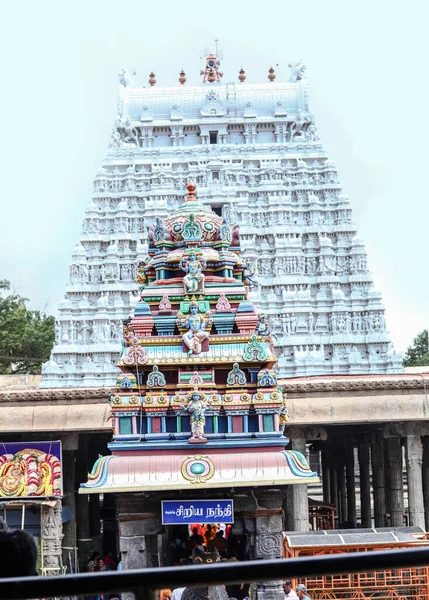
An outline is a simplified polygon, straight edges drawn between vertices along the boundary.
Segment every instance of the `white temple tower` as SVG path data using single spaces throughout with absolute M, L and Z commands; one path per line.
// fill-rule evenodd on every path
M 50 361 L 44 365 L 42 387 L 113 386 L 122 336 L 121 321 L 128 317 L 132 303 L 137 301 L 135 279 L 137 263 L 148 253 L 146 227 L 157 216 L 164 217 L 182 201 L 190 176 L 196 181 L 198 197 L 231 223 L 238 222 L 243 255 L 256 260 L 260 286 L 251 294 L 261 310 L 271 315 L 277 342 L 280 377 L 338 373 L 393 373 L 402 371 L 402 358 L 393 351 L 388 334 L 381 295 L 374 288 L 363 241 L 356 233 L 348 197 L 342 193 L 336 168 L 323 149 L 308 102 L 308 90 L 303 63 L 292 64 L 289 82 L 276 82 L 273 68 L 269 69 L 267 83 L 249 84 L 242 68 L 236 82 L 223 83 L 217 56 L 207 53 L 201 86 L 188 86 L 182 70 L 177 87 L 159 88 L 152 72 L 147 87 L 134 87 L 126 71 L 120 75 L 117 119 L 106 158 L 96 174 L 92 199 L 87 207 L 80 240 L 73 253 L 65 299 L 60 304 L 55 343 Z

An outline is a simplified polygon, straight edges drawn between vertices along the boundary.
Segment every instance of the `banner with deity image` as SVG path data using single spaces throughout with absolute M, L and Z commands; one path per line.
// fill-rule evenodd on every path
M 0 498 L 52 497 L 62 497 L 61 441 L 31 442 L 0 442 Z

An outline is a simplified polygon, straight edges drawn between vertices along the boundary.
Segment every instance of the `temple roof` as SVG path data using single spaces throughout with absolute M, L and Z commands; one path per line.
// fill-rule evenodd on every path
M 228 451 L 217 453 L 204 448 L 204 455 L 196 454 L 192 456 L 189 451 L 184 453 L 151 453 L 147 452 L 125 456 L 114 455 L 101 458 L 95 464 L 87 483 L 82 485 L 79 493 L 128 492 L 189 489 L 195 490 L 213 488 L 277 485 L 315 482 L 319 481 L 317 473 L 310 471 L 306 461 L 302 454 L 296 451 L 284 451 L 274 452 L 254 451 L 240 452 Z
M 299 110 L 304 112 L 308 111 L 308 95 L 306 79 L 295 82 L 272 82 L 255 84 L 239 83 L 218 83 L 196 86 L 164 87 L 156 86 L 145 88 L 121 88 L 121 95 L 128 108 L 127 112 L 133 121 L 151 124 L 174 123 L 181 124 L 185 121 L 212 121 L 220 118 L 224 121 L 226 117 L 231 123 L 235 119 L 249 118 L 268 119 L 272 121 L 273 117 L 295 116 Z

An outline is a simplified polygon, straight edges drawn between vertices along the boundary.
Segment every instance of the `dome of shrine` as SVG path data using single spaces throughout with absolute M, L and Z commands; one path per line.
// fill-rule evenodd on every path
M 84 247 L 82 244 L 78 244 L 74 249 L 72 255 L 73 258 L 82 257 L 86 257 L 86 252 Z
M 91 200 L 88 204 L 86 208 L 86 213 L 95 212 L 99 212 L 97 207 L 93 200 Z
M 200 240 L 207 241 L 212 241 L 219 238 L 218 232 L 223 223 L 223 219 L 210 209 L 199 202 L 194 193 L 196 188 L 195 184 L 190 181 L 187 186 L 188 195 L 185 201 L 173 212 L 171 216 L 164 221 L 165 226 L 173 241 L 196 241 Z
M 352 239 L 352 246 L 364 246 L 364 242 L 362 238 L 358 235 L 354 235 L 354 236 Z
M 117 211 L 120 212 L 128 212 L 128 202 L 124 199 L 118 204 Z

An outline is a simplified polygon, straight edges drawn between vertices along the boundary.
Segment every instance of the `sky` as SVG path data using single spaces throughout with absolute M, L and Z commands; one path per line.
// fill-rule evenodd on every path
M 53 314 L 65 290 L 72 251 L 79 239 L 85 208 L 90 200 L 94 175 L 104 156 L 116 113 L 117 75 L 122 68 L 137 71 L 137 83 L 146 85 L 149 73 L 153 68 L 159 85 L 176 85 L 182 66 L 190 84 L 197 84 L 202 61 L 199 57 L 202 49 L 213 46 L 216 37 L 224 54 L 222 65 L 225 81 L 237 81 L 239 68 L 244 66 L 249 84 L 266 81 L 270 64 L 276 65 L 277 80 L 288 79 L 288 62 L 303 59 L 307 67 L 310 102 L 324 147 L 336 163 L 345 193 L 349 194 L 359 234 L 365 241 L 376 288 L 382 292 L 387 312 L 387 322 L 396 350 L 404 351 L 415 335 L 428 326 L 429 272 L 427 258 L 429 209 L 426 176 L 429 142 L 428 109 L 429 104 L 427 26 L 429 9 L 426 1 L 364 0 L 357 2 L 334 0 L 224 1 L 207 3 L 190 0 L 151 2 L 140 0 L 75 0 L 71 2 L 23 0 L 2 5 L 3 32 L 0 41 L 2 92 L 0 96 L 2 142 L 0 146 L 1 194 L 0 279 L 9 279 L 18 292 L 30 299 L 30 305 Z

